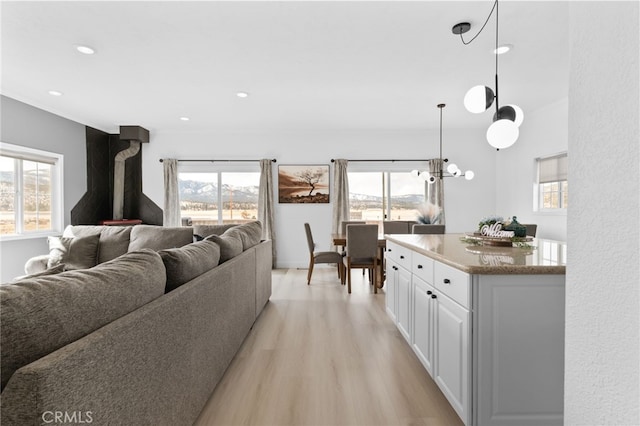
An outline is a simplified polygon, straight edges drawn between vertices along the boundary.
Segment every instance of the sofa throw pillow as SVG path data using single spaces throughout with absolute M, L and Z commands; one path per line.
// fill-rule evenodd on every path
M 260 243 L 261 239 L 262 231 L 262 227 L 261 222 L 255 221 L 236 226 L 226 231 L 223 235 L 233 235 L 237 236 L 241 239 L 243 246 L 243 251 L 248 249 Z
M 220 257 L 220 249 L 218 245 L 210 241 L 200 241 L 178 248 L 162 250 L 158 252 L 163 260 L 166 271 L 166 282 L 165 293 L 169 292 L 218 265 Z
M 97 254 L 100 235 L 96 234 L 83 237 L 48 237 L 49 249 L 49 258 L 47 264 L 47 268 L 51 268 L 65 262 L 67 270 L 82 269 L 87 269 L 93 267 L 97 264 Z
M 222 263 L 242 253 L 243 251 L 243 247 L 242 242 L 238 236 L 230 235 L 224 235 L 220 236 L 216 235 L 211 235 L 207 237 L 206 236 L 205 241 L 211 241 L 215 243 L 219 246 L 220 250 L 220 258 L 219 262 Z
M 201 236 L 204 238 L 210 235 L 222 235 L 226 231 L 231 228 L 238 226 L 237 224 L 226 224 L 206 225 L 202 225 L 198 224 L 193 226 L 193 230 L 194 234 Z
M 130 236 L 130 240 L 128 248 L 129 252 L 148 248 L 156 251 L 184 246 L 193 242 L 193 228 L 189 227 L 168 227 L 149 225 L 137 225 L 132 228 Z
M 3 389 L 13 373 L 20 368 L 77 340 L 150 302 L 164 294 L 165 284 L 165 268 L 159 255 L 150 249 L 137 252 L 129 253 L 89 269 L 69 271 L 59 274 L 25 279 L 18 282 L 0 286 L 0 376 Z
M 70 225 L 64 230 L 63 237 L 83 237 L 96 234 L 100 236 L 99 241 L 97 259 L 98 264 L 114 259 L 122 254 L 127 253 L 129 244 L 131 230 L 132 226 L 114 226 L 92 225 Z

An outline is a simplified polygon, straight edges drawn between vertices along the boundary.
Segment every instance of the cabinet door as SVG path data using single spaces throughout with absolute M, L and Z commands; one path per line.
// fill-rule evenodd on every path
M 470 325 L 470 315 L 468 311 L 441 293 L 437 292 L 434 305 L 435 312 L 434 347 L 435 354 L 434 379 L 444 394 L 465 424 L 469 424 L 470 416 Z
M 433 334 L 434 312 L 433 308 L 435 301 L 432 297 L 434 293 L 434 288 L 419 278 L 414 275 L 412 278 L 413 288 L 413 347 L 414 351 L 429 374 L 433 376 Z
M 384 289 L 385 287 L 385 300 L 386 310 L 388 314 L 394 322 L 397 322 L 397 296 L 396 298 L 397 291 L 398 267 L 394 261 L 387 257 L 386 262 L 386 279 Z
M 398 327 L 402 335 L 404 336 L 408 343 L 411 343 L 411 330 L 410 326 L 411 320 L 411 273 L 402 267 L 398 267 L 397 294 L 398 299 L 397 302 L 397 321 Z

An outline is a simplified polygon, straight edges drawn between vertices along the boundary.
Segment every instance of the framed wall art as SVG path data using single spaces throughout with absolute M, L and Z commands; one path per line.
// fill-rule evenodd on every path
M 329 203 L 330 196 L 329 177 L 329 165 L 278 165 L 278 201 L 281 203 L 292 203 L 296 204 L 311 203 Z

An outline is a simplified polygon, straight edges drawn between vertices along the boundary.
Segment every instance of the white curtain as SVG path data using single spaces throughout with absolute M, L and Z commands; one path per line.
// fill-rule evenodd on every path
M 262 224 L 262 239 L 268 239 L 272 241 L 272 268 L 276 266 L 276 235 L 274 225 L 274 209 L 275 209 L 273 193 L 274 194 L 272 168 L 272 159 L 263 159 L 259 161 L 261 171 L 259 188 L 258 211 L 258 219 Z
M 340 233 L 340 225 L 342 221 L 348 221 L 350 216 L 349 203 L 349 190 L 347 169 L 348 165 L 348 160 L 344 159 L 336 159 L 334 163 L 333 196 L 332 233 Z
M 174 159 L 163 159 L 164 175 L 164 187 L 165 191 L 164 198 L 163 225 L 166 227 L 176 227 L 181 225 L 181 218 L 178 181 L 178 160 Z
M 434 224 L 445 224 L 444 195 L 444 188 L 442 174 L 444 165 L 443 160 L 438 158 L 438 159 L 429 159 L 429 173 L 432 175 L 437 177 L 435 182 L 431 184 L 427 182 L 426 185 L 427 202 L 432 204 L 439 208 L 439 218 L 432 223 Z

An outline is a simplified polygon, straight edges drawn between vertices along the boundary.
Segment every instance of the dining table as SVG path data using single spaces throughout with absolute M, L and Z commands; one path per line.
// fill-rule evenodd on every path
M 385 278 L 384 255 L 386 247 L 386 240 L 384 234 L 379 234 L 377 243 L 378 251 L 378 267 L 376 284 L 377 288 L 382 288 L 384 285 Z M 346 234 L 338 233 L 331 235 L 332 241 L 334 246 L 339 246 L 346 247 L 347 241 Z

